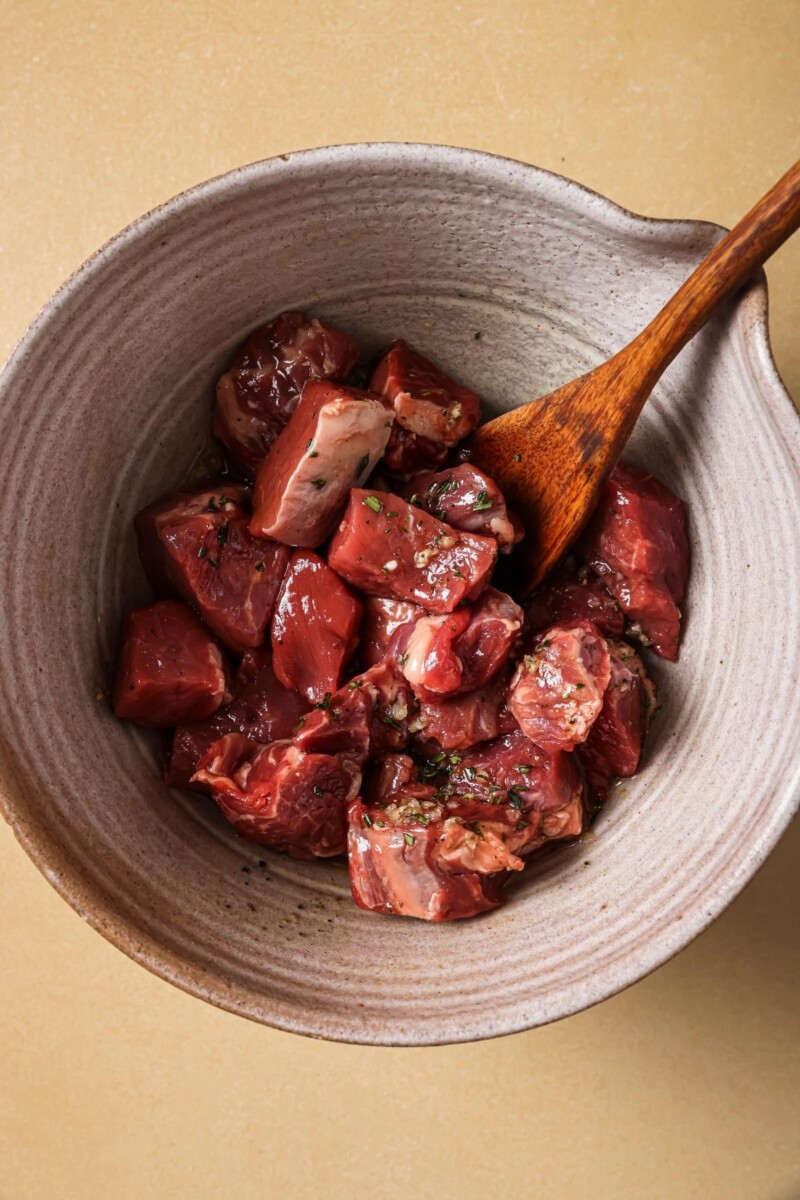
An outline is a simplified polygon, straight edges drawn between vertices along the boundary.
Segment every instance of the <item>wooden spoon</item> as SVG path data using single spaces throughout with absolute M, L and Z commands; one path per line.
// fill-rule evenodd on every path
M 478 429 L 473 440 L 473 460 L 495 479 L 530 532 L 517 551 L 515 582 L 524 595 L 534 588 L 577 536 L 596 506 L 601 488 L 616 463 L 651 390 L 671 361 L 709 318 L 719 304 L 741 286 L 800 225 L 800 162 L 794 165 L 729 233 L 719 242 L 644 330 L 630 343 L 602 365 L 544 397 L 499 416 Z

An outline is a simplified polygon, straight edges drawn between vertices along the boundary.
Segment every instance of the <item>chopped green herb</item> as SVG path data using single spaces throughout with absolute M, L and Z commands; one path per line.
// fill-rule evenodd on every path
M 551 643 L 551 639 L 546 639 L 538 643 L 534 648 L 534 652 L 539 653 L 548 648 Z
M 452 765 L 456 765 L 460 764 L 462 760 L 461 756 L 457 755 L 451 755 L 449 760 Z
M 484 511 L 492 507 L 492 502 L 488 497 L 486 490 L 481 489 L 479 492 L 476 500 L 473 506 L 473 511 Z
M 454 577 L 464 580 L 467 578 L 462 572 L 458 570 L 454 570 L 453 573 Z
M 214 513 L 218 511 L 218 508 L 215 502 L 213 496 L 209 501 L 207 507 L 207 511 Z
M 420 506 L 420 499 L 418 493 L 414 493 L 410 498 L 409 503 L 414 506 Z
M 209 557 L 208 562 L 211 567 L 215 569 L 219 569 L 219 562 L 215 559 Z
M 512 457 L 514 462 L 521 462 L 522 458 L 521 454 L 517 453 L 513 453 L 515 454 Z
M 223 495 L 219 497 L 218 503 L 220 508 L 224 508 L 227 504 L 231 502 L 227 496 Z
M 388 519 L 389 518 L 397 517 L 398 513 L 395 511 L 387 511 L 386 515 Z
M 573 686 L 575 690 L 579 690 L 585 688 L 586 685 L 583 683 L 577 683 Z
M 314 708 L 317 709 L 327 710 L 330 708 L 331 696 L 331 692 L 325 692 L 324 696 L 322 701 L 314 705 Z
M 482 334 L 478 331 L 476 331 L 473 336 L 474 336 L 474 340 L 480 340 Z
M 313 441 L 313 437 L 309 438 L 306 444 L 306 451 L 308 451 L 312 445 Z
M 303 715 L 299 720 L 294 728 L 293 732 L 296 733 L 300 731 L 303 727 L 305 723 L 305 718 Z
M 481 828 L 477 822 L 472 822 L 468 824 L 468 828 L 475 834 L 480 838 L 483 838 L 483 834 Z
M 402 730 L 402 724 L 394 718 L 387 714 L 382 716 L 381 717 L 381 721 L 388 726 L 398 731 Z
M 363 503 L 375 513 L 380 513 L 382 510 L 382 504 L 378 497 L 370 495 L 364 498 Z
M 356 471 L 356 477 L 359 478 L 369 465 L 370 459 L 370 454 L 365 454 L 359 461 Z
M 407 663 L 409 656 L 407 652 L 404 652 L 400 657 L 399 662 L 399 666 L 402 668 Z
M 350 690 L 353 690 L 362 687 L 362 681 L 358 679 L 354 679 L 349 682 L 348 686 Z
M 227 524 L 220 527 L 217 532 L 217 538 L 220 549 L 224 547 L 228 539 L 229 526 Z
M 524 819 L 520 819 L 517 823 L 515 827 L 516 831 L 520 831 L 526 828 L 530 827 L 530 822 Z
M 446 757 L 446 753 L 443 751 L 438 754 L 430 759 L 431 763 L 438 764 L 444 761 Z
M 507 794 L 508 800 L 511 805 L 517 808 L 524 808 L 524 801 L 521 795 L 514 789 L 508 789 Z
M 379 820 L 375 822 L 375 824 L 377 828 L 385 828 L 385 822 Z
M 516 769 L 522 773 L 526 775 L 530 773 L 531 769 L 531 764 L 515 764 Z
M 476 773 L 475 768 L 471 766 L 464 767 L 464 774 L 468 780 L 474 780 Z
M 364 812 L 362 817 L 364 825 L 371 829 L 373 824 L 372 820 L 368 813 Z
M 319 478 L 311 481 L 313 486 L 319 490 L 323 488 L 326 484 L 327 480 L 323 478 Z
M 317 450 L 313 450 L 309 452 L 307 456 L 309 459 L 313 459 L 319 456 Z
M 262 574 L 265 570 L 265 566 L 264 562 L 257 562 L 255 565 L 255 570 Z
M 415 843 L 415 838 L 411 834 L 407 832 L 403 832 L 403 838 L 405 843 L 409 846 L 413 846 Z
M 315 796 L 320 796 L 324 795 L 323 789 L 317 785 L 314 785 L 312 790 Z
M 207 554 L 207 548 L 204 546 L 202 546 L 198 549 L 197 556 L 200 560 L 201 559 L 205 558 Z

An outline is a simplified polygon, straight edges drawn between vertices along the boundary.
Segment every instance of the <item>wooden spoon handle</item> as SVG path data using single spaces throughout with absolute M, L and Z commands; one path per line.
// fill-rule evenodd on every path
M 800 227 L 800 161 L 778 181 L 713 249 L 650 323 L 622 353 L 643 356 L 646 364 L 646 385 L 652 386 L 665 368 L 707 320 L 716 306 L 745 283 L 785 240 Z

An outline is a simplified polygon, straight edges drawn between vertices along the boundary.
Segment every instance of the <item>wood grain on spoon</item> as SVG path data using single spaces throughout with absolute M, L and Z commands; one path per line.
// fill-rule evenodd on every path
M 738 289 L 800 225 L 800 166 L 797 162 L 729 233 L 719 242 L 651 322 L 633 341 L 602 365 L 548 395 L 491 420 L 477 431 L 473 440 L 474 460 L 494 478 L 531 532 L 517 551 L 518 582 L 525 593 L 535 587 L 577 536 L 596 505 L 600 490 L 620 455 L 647 398 L 666 367 L 708 319 L 720 303 Z

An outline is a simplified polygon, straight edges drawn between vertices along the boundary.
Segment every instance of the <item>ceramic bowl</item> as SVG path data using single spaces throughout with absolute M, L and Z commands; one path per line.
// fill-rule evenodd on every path
M 551 855 L 512 884 L 506 908 L 475 920 L 438 926 L 362 913 L 351 902 L 345 868 L 333 863 L 297 863 L 239 839 L 207 800 L 166 789 L 159 779 L 157 739 L 112 718 L 106 698 L 120 612 L 149 598 L 137 561 L 131 522 L 136 510 L 182 480 L 207 438 L 213 383 L 232 350 L 252 327 L 287 307 L 309 310 L 354 334 L 366 353 L 402 336 L 480 392 L 495 412 L 549 391 L 604 359 L 644 325 L 721 234 L 715 225 L 638 218 L 570 181 L 517 162 L 456 148 L 384 144 L 320 149 L 257 163 L 194 188 L 136 222 L 93 256 L 46 305 L 8 361 L 0 382 L 3 607 L 0 634 L 0 786 L 4 811 L 23 847 L 66 900 L 99 931 L 147 968 L 205 1000 L 282 1029 L 358 1043 L 423 1044 L 475 1039 L 526 1029 L 578 1011 L 633 983 L 681 949 L 726 906 L 758 868 L 790 819 L 800 791 L 800 611 L 800 426 L 769 355 L 764 279 L 755 282 L 682 353 L 657 388 L 634 434 L 629 457 L 656 472 L 688 502 L 694 556 L 681 663 L 652 662 L 662 704 L 642 773 L 615 793 L 588 840 Z

